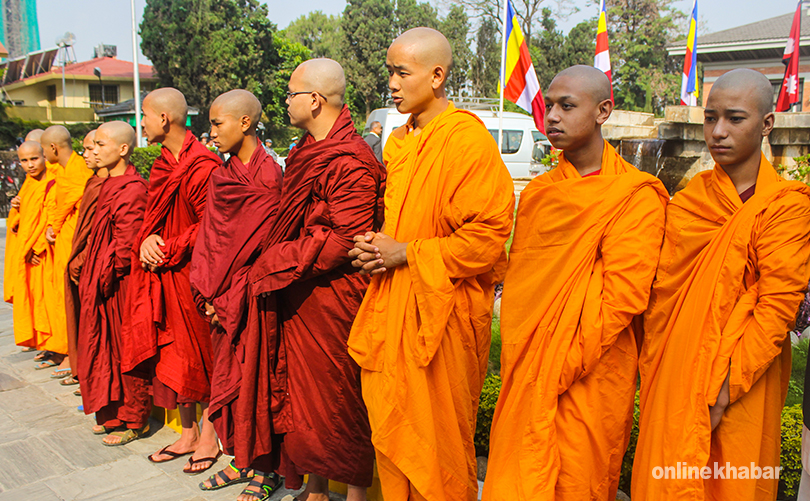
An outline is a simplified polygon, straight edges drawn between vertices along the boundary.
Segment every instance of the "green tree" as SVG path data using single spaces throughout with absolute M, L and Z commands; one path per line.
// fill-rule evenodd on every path
M 289 119 L 286 110 L 286 94 L 290 77 L 297 66 L 311 57 L 310 49 L 299 43 L 292 40 L 285 36 L 284 32 L 275 32 L 273 41 L 274 47 L 279 56 L 280 62 L 273 74 L 273 80 L 272 95 L 268 105 L 264 109 L 268 124 L 268 128 L 272 137 L 277 138 L 279 130 L 286 128 L 289 124 Z
M 143 52 L 152 62 L 161 86 L 172 86 L 183 92 L 190 105 L 200 108 L 201 113 L 195 128 L 196 133 L 207 128 L 207 108 L 216 96 L 231 89 L 240 88 L 253 92 L 266 107 L 274 100 L 274 70 L 281 61 L 274 44 L 275 25 L 268 20 L 268 8 L 257 0 L 147 0 L 143 20 L 140 26 Z
M 596 26 L 594 21 L 585 21 L 575 26 L 566 37 L 558 28 L 551 9 L 544 8 L 542 14 L 541 30 L 537 31 L 529 46 L 530 51 L 541 88 L 545 89 L 557 73 L 568 67 L 579 64 L 592 65 L 595 48 L 595 32 Z
M 343 57 L 341 61 L 347 74 L 347 79 L 355 100 L 361 102 L 366 118 L 374 107 L 379 106 L 388 94 L 387 71 L 385 67 L 386 51 L 392 40 L 395 27 L 394 8 L 390 0 L 348 0 L 342 17 L 343 45 Z
M 295 20 L 284 30 L 287 38 L 310 49 L 312 57 L 324 57 L 339 60 L 342 34 L 341 29 L 341 15 L 325 15 L 320 9 L 299 17 Z
M 438 28 L 439 23 L 437 11 L 427 2 L 420 3 L 415 0 L 396 0 L 395 14 L 396 18 L 394 35 L 397 36 L 410 29 L 420 27 Z
M 484 19 L 477 31 L 476 40 L 476 53 L 471 65 L 470 75 L 472 82 L 473 94 L 477 97 L 495 97 L 499 95 L 498 86 L 501 58 L 500 54 L 501 44 L 498 28 L 494 20 Z
M 453 52 L 453 65 L 447 81 L 448 90 L 450 94 L 460 96 L 463 88 L 467 82 L 472 55 L 467 38 L 470 28 L 468 17 L 463 7 L 459 5 L 453 5 L 445 18 L 440 24 L 439 29 L 449 41 Z

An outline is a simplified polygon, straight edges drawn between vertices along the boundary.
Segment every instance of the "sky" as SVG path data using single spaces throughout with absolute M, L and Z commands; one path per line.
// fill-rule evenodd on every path
M 76 37 L 74 48 L 78 61 L 91 60 L 94 46 L 103 43 L 117 46 L 119 59 L 132 61 L 132 54 L 130 0 L 38 0 L 38 16 L 42 49 L 54 47 L 57 38 L 61 38 L 66 31 L 74 33 Z M 796 7 L 795 0 L 699 0 L 699 15 L 702 27 L 709 33 L 739 26 L 794 11 Z M 268 4 L 271 20 L 281 28 L 285 27 L 294 19 L 311 11 L 320 10 L 328 14 L 338 14 L 344 10 L 346 3 L 342 0 L 310 0 L 304 1 L 270 0 L 262 3 Z M 598 9 L 591 0 L 573 0 L 573 4 L 580 8 L 580 12 L 558 23 L 565 33 L 578 22 L 593 16 Z M 692 0 L 678 0 L 673 4 L 685 13 L 691 10 Z M 146 0 L 135 0 L 137 23 L 140 23 Z M 432 0 L 433 5 L 439 5 L 440 12 L 445 10 L 452 0 Z M 150 62 L 139 52 L 139 61 L 146 64 Z

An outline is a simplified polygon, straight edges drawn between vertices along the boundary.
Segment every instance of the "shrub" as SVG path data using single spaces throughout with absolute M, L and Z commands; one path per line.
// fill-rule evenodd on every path
M 146 147 L 134 149 L 130 158 L 131 163 L 133 164 L 144 179 L 148 180 L 150 171 L 155 160 L 160 154 L 161 150 L 161 145 L 151 145 Z
M 801 404 L 784 408 L 782 412 L 781 441 L 781 471 L 779 483 L 779 499 L 788 500 L 795 500 L 798 492 L 799 483 L 802 475 L 801 452 L 803 414 Z
M 496 405 L 501 387 L 501 380 L 500 376 L 490 374 L 486 378 L 481 392 L 477 417 L 477 423 L 474 441 L 477 456 L 488 456 L 489 449 L 490 431 Z
M 810 347 L 810 339 L 806 338 L 800 340 L 792 347 L 792 367 L 785 406 L 788 407 L 801 404 L 803 399 L 803 392 L 805 384 L 805 373 L 808 356 L 808 347 Z
M 633 425 L 630 434 L 628 446 L 622 461 L 621 474 L 619 484 L 619 489 L 629 495 L 631 486 L 632 470 L 634 458 L 639 431 L 639 392 L 636 391 L 633 416 Z
M 491 343 L 489 355 L 489 372 L 496 374 L 500 373 L 501 348 L 502 346 L 500 330 L 500 318 L 493 316 L 492 320 L 491 339 Z

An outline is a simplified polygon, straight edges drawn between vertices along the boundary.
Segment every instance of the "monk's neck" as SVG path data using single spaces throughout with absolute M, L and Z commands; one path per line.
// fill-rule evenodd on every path
M 445 111 L 449 105 L 447 97 L 435 98 L 426 109 L 418 113 L 414 113 L 412 114 L 414 122 L 414 135 L 418 135 L 431 121 Z
M 46 169 L 43 169 L 39 174 L 35 176 L 31 175 L 32 178 L 37 181 L 40 181 L 44 179 L 47 171 Z
M 109 170 L 106 168 L 98 168 L 95 173 L 97 177 L 101 178 L 105 178 L 109 177 Z
M 72 150 L 68 150 L 64 151 L 60 150 L 57 157 L 58 162 L 61 166 L 66 167 L 73 153 L 73 151 Z
M 237 156 L 244 165 L 248 165 L 250 159 L 258 146 L 257 140 L 256 136 L 252 135 L 247 135 L 243 140 L 238 152 Z
M 173 156 L 179 163 L 179 156 L 185 140 L 186 134 L 186 128 L 180 129 L 170 129 L 165 138 L 161 143 Z
M 116 165 L 108 168 L 108 177 L 118 177 L 124 175 L 126 171 L 128 163 L 128 159 L 121 158 Z
M 597 139 L 592 140 L 580 148 L 564 150 L 565 157 L 576 169 L 582 177 L 602 169 L 602 159 L 604 151 L 604 141 L 600 135 Z
M 738 194 L 744 192 L 756 183 L 759 171 L 761 160 L 761 155 L 753 155 L 744 161 L 734 165 L 719 165 L 729 177 L 735 187 Z
M 335 112 L 324 107 L 317 119 L 315 119 L 306 125 L 305 130 L 312 136 L 315 141 L 320 141 L 327 138 L 339 116 L 339 112 Z

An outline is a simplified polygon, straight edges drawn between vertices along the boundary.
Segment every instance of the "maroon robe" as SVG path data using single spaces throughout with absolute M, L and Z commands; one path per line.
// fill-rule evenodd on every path
M 214 365 L 211 380 L 211 395 L 209 415 L 227 454 L 233 454 L 234 423 L 231 408 L 237 396 L 241 377 L 240 363 L 236 352 L 244 325 L 243 314 L 248 285 L 247 280 L 248 267 L 256 258 L 261 245 L 265 241 L 280 200 L 282 176 L 281 168 L 265 151 L 260 142 L 246 166 L 235 156 L 231 156 L 225 165 L 212 173 L 208 191 L 209 202 L 204 215 L 191 261 L 191 285 L 199 308 L 204 311 L 204 302 L 214 304 L 221 326 L 211 328 Z
M 142 427 L 148 418 L 149 408 L 148 386 L 145 379 L 123 374 L 121 366 L 121 336 L 123 311 L 127 304 L 131 263 L 131 244 L 142 222 L 147 198 L 146 183 L 137 172 L 134 166 L 129 165 L 124 175 L 105 178 L 101 186 L 91 230 L 86 243 L 86 259 L 78 287 L 81 304 L 79 328 L 77 365 L 82 377 L 82 396 L 85 414 L 96 413 L 97 422 L 108 427 L 115 427 L 124 424 L 133 429 Z
M 130 296 L 129 322 L 125 322 L 124 339 L 125 353 L 123 364 L 125 371 L 148 371 L 154 374 L 153 389 L 155 405 L 174 409 L 178 403 L 207 402 L 210 396 L 211 342 L 208 323 L 198 312 L 191 291 L 189 277 L 191 256 L 206 203 L 208 182 L 212 171 L 223 164 L 218 157 L 199 142 L 188 130 L 177 161 L 169 150 L 163 147 L 161 154 L 155 161 L 150 176 L 149 197 L 142 227 L 132 244 L 132 288 L 140 292 Z M 139 260 L 141 243 L 152 234 L 159 234 L 165 242 L 163 262 L 154 273 L 143 270 Z
M 65 293 L 68 345 L 68 355 L 71 362 L 71 372 L 75 377 L 79 377 L 79 372 L 77 360 L 77 342 L 80 308 L 78 285 L 74 284 L 70 276 L 79 276 L 87 258 L 86 246 L 88 237 L 92 228 L 92 224 L 101 187 L 105 179 L 94 175 L 87 181 L 82 197 L 75 231 L 72 243 L 72 250 L 68 262 L 68 270 L 65 276 Z
M 385 171 L 367 144 L 356 132 L 346 106 L 326 138 L 317 142 L 307 133 L 288 156 L 278 217 L 260 256 L 250 273 L 252 299 L 249 311 L 239 409 L 256 412 L 253 416 L 237 415 L 237 424 L 251 424 L 254 436 L 242 438 L 266 440 L 262 433 L 285 434 L 280 469 L 289 488 L 299 488 L 306 472 L 349 484 L 370 487 L 374 454 L 367 414 L 360 390 L 359 368 L 347 352 L 347 341 L 352 323 L 369 282 L 352 267 L 347 253 L 354 245 L 353 236 L 380 228 Z M 236 466 L 246 466 L 251 458 L 239 456 L 240 426 L 236 436 Z M 269 401 L 272 411 L 271 423 L 261 421 Z M 263 366 L 268 350 L 272 357 L 270 375 Z M 264 395 L 268 384 L 274 395 Z

